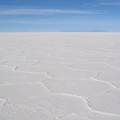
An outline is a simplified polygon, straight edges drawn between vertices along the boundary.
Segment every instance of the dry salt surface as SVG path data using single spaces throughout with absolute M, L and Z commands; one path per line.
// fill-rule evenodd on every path
M 64 33 L 0 33 L 0 120 L 120 120 L 120 33 L 68 33 Z

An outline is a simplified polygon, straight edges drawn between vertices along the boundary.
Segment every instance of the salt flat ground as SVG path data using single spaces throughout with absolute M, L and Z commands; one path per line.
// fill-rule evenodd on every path
M 0 33 L 0 120 L 120 120 L 120 33 L 69 33 L 64 33 Z

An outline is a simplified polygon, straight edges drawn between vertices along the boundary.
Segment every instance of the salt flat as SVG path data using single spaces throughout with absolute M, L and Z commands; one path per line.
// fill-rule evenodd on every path
M 44 33 L 0 33 L 0 120 L 120 120 L 120 33 L 80 33 L 74 32 L 66 33 L 68 32 L 54 33 Z

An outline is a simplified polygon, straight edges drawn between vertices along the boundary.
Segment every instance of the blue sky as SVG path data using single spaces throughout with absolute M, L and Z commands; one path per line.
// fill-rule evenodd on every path
M 1 0 L 0 3 L 0 32 L 52 32 L 71 31 L 97 31 L 120 32 L 120 0 Z

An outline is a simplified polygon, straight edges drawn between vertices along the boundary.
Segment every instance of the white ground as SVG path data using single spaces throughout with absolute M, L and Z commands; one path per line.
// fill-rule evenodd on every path
M 120 120 L 120 33 L 0 33 L 0 120 Z

